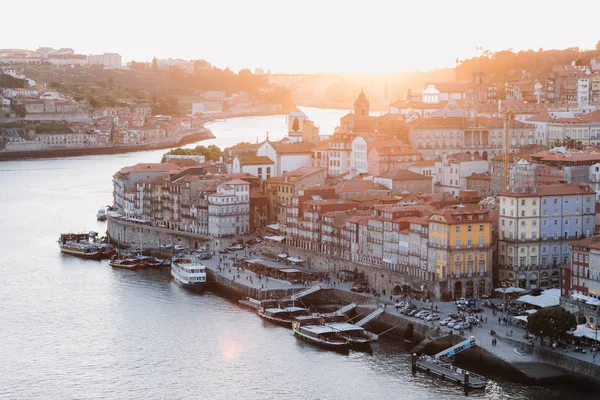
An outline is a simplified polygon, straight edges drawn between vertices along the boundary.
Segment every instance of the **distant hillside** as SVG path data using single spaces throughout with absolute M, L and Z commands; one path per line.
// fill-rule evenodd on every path
M 265 77 L 253 74 L 248 70 L 241 70 L 237 75 L 228 69 L 224 70 L 216 69 L 198 71 L 188 74 L 177 68 L 166 71 L 156 70 L 151 68 L 119 70 L 95 68 L 60 68 L 44 65 L 22 66 L 24 74 L 34 80 L 47 83 L 50 87 L 71 95 L 78 101 L 86 99 L 95 107 L 117 105 L 117 100 L 121 99 L 135 103 L 177 104 L 177 96 L 194 95 L 200 91 L 213 90 L 221 90 L 230 95 L 235 92 L 246 91 L 257 99 L 272 103 L 284 104 L 287 108 L 293 105 L 288 90 L 276 87 L 272 92 L 262 93 L 259 89 L 271 86 Z
M 592 58 L 600 56 L 600 40 L 594 50 L 583 50 L 575 47 L 559 50 L 545 50 L 541 49 L 537 51 L 531 50 L 515 52 L 508 50 L 496 52 L 484 52 L 481 56 L 468 59 L 460 62 L 457 69 L 458 81 L 470 80 L 472 71 L 478 67 L 485 71 L 488 82 L 503 83 L 509 81 L 521 79 L 521 71 L 525 70 L 533 77 L 552 72 L 552 67 L 569 65 L 574 61 L 579 65 L 589 65 Z

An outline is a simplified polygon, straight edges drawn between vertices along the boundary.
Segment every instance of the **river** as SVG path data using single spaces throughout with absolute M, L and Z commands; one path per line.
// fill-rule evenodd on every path
M 402 344 L 389 338 L 376 344 L 372 354 L 350 352 L 347 356 L 317 349 L 293 337 L 290 330 L 265 323 L 253 313 L 211 292 L 200 295 L 189 293 L 172 282 L 168 270 L 135 272 L 111 269 L 106 262 L 89 261 L 61 255 L 55 242 L 61 232 L 95 230 L 104 233 L 106 224 L 95 221 L 97 208 L 111 203 L 111 176 L 121 167 L 141 162 L 158 162 L 164 150 L 125 154 L 17 161 L 0 163 L 0 360 L 0 398 L 5 399 L 261 399 L 420 399 L 454 399 L 462 396 L 460 388 L 421 375 L 411 376 L 408 355 Z M 209 127 L 217 137 L 212 142 L 221 146 L 241 140 L 255 140 L 268 131 L 271 139 L 282 137 L 286 128 L 284 116 L 239 118 L 211 123 Z M 575 389 L 560 387 L 547 388 L 523 386 L 494 378 L 493 374 L 485 393 L 473 393 L 470 397 L 492 399 L 530 399 L 595 398 Z M 306 108 L 306 112 L 326 134 L 331 132 L 344 111 Z

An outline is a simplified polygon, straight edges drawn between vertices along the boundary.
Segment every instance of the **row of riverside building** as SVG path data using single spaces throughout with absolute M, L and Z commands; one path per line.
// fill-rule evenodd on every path
M 567 278 L 572 288 L 582 289 L 581 277 L 599 275 L 591 264 L 570 277 L 573 244 L 591 238 L 597 230 L 596 207 L 598 196 L 591 177 L 596 169 L 596 148 L 548 150 L 537 142 L 536 125 L 517 121 L 511 127 L 510 190 L 500 187 L 504 167 L 500 144 L 504 130 L 500 116 L 470 117 L 468 103 L 463 109 L 451 102 L 427 115 L 387 114 L 377 117 L 369 115 L 369 102 L 362 92 L 355 102 L 354 112 L 344 116 L 334 134 L 325 139 L 302 112 L 288 115 L 288 134 L 283 140 L 244 143 L 225 149 L 223 159 L 215 163 L 200 163 L 178 158 L 163 164 L 140 164 L 122 169 L 115 176 L 115 207 L 121 214 L 145 224 L 205 236 L 216 250 L 244 238 L 248 232 L 269 230 L 284 245 L 309 260 L 318 256 L 329 261 L 330 271 L 356 267 L 376 272 L 382 279 L 369 283 L 381 293 L 414 292 L 440 299 L 489 295 L 496 286 L 513 285 L 528 289 L 566 287 L 561 282 Z M 594 122 L 598 112 L 584 112 L 586 118 Z M 589 289 L 587 293 L 597 297 L 600 292 Z M 433 90 L 426 101 L 436 101 Z M 445 140 L 437 130 L 444 129 Z

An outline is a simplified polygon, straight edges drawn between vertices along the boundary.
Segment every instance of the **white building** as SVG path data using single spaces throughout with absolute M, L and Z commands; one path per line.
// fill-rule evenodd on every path
M 272 176 L 275 177 L 281 176 L 285 171 L 292 171 L 302 167 L 312 167 L 312 151 L 316 144 L 305 142 L 290 143 L 283 140 L 278 142 L 271 142 L 268 140 L 261 144 L 257 151 L 257 157 L 267 157 L 274 162 Z
M 578 78 L 578 92 L 577 96 L 578 102 L 578 108 L 587 108 L 589 105 L 590 92 L 590 88 L 591 78 Z
M 91 55 L 88 56 L 88 65 L 102 65 L 107 68 L 119 68 L 122 66 L 122 62 L 121 55 L 117 53 L 103 53 L 105 54 Z
M 443 156 L 441 161 L 436 161 L 435 166 L 436 171 L 435 176 L 434 188 L 436 192 L 451 192 L 454 196 L 458 196 L 460 190 L 467 190 L 467 184 L 466 178 L 475 173 L 486 173 L 489 169 L 489 162 L 478 157 L 463 153 L 458 153 L 450 156 Z
M 221 114 L 223 111 L 222 105 L 223 106 L 222 102 L 216 101 L 205 101 L 192 104 L 192 114 L 199 114 L 206 115 Z
M 219 238 L 231 235 L 238 235 L 245 234 L 249 229 L 249 192 L 249 183 L 242 180 L 237 179 L 225 182 L 217 187 L 217 192 L 213 194 L 208 195 L 208 234 L 216 238 Z
M 367 141 L 372 138 L 367 134 L 359 134 L 353 139 L 351 144 L 350 163 L 350 172 L 354 174 L 368 173 L 369 161 L 367 155 L 368 155 L 369 147 Z
M 258 177 L 265 181 L 271 177 L 275 171 L 273 160 L 266 156 L 235 156 L 232 162 L 231 173 L 248 173 Z

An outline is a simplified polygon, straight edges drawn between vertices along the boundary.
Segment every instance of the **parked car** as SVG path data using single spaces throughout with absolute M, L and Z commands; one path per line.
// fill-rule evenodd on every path
M 174 250 L 179 251 L 185 250 L 183 249 L 185 248 L 181 245 L 175 245 L 173 246 Z
M 483 309 L 479 307 L 471 307 L 473 308 L 468 308 L 468 312 L 469 311 L 473 313 L 482 313 L 483 311 Z
M 245 247 L 241 244 L 238 244 L 231 246 L 227 249 L 235 251 L 239 250 L 243 250 L 244 248 Z
M 425 318 L 427 321 L 431 321 L 440 320 L 440 315 L 438 314 L 431 314 Z
M 357 283 L 352 286 L 350 290 L 353 292 L 358 292 L 360 293 L 365 292 L 368 288 L 365 284 L 359 283 Z
M 466 305 L 467 303 L 466 298 L 460 298 L 457 300 L 457 304 Z
M 421 318 L 431 313 L 428 311 L 423 310 L 419 312 L 414 315 L 415 317 L 420 318 Z
M 228 249 L 222 249 L 218 251 L 220 252 L 218 253 L 223 254 L 227 254 L 229 252 Z
M 414 309 L 410 311 L 405 315 L 410 316 L 415 316 L 416 313 L 417 315 L 418 311 L 415 309 Z
M 462 322 L 455 324 L 453 327 L 453 329 L 460 330 L 464 330 L 469 328 L 470 326 L 470 324 L 466 322 Z
M 200 252 L 198 255 L 198 257 L 202 260 L 207 260 L 212 258 L 212 255 L 210 253 L 206 252 Z
M 166 244 L 159 246 L 164 249 L 169 249 L 173 247 L 172 244 Z
M 394 306 L 397 310 L 400 309 L 404 308 L 408 305 L 404 302 L 398 302 L 400 303 L 396 303 Z
M 458 324 L 461 322 L 459 321 L 454 320 L 448 323 L 447 324 L 447 325 L 449 328 L 453 328 Z
M 455 320 L 449 317 L 445 318 L 445 319 L 440 321 L 440 325 L 443 326 L 445 326 L 449 324 L 447 323 L 454 322 L 455 322 Z

